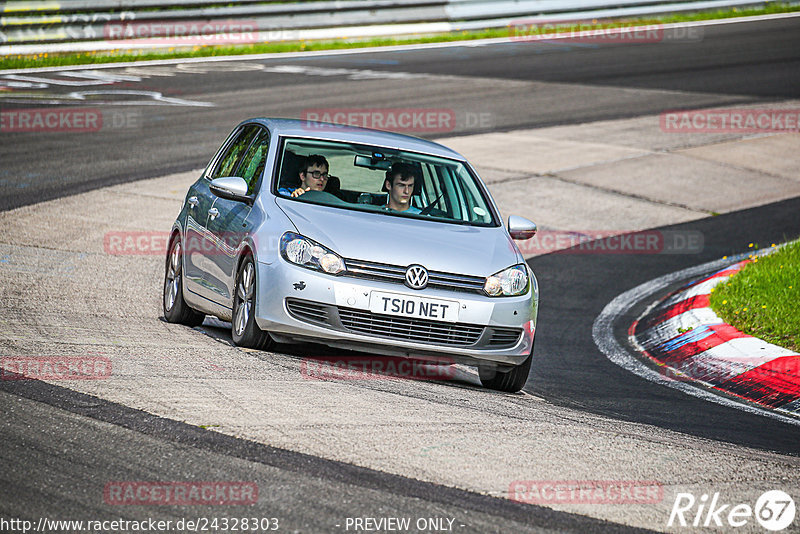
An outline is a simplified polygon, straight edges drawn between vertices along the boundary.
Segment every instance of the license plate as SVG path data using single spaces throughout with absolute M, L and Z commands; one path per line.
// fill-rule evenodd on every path
M 370 297 L 370 311 L 374 313 L 450 322 L 458 322 L 459 301 L 410 296 L 402 294 L 372 291 Z

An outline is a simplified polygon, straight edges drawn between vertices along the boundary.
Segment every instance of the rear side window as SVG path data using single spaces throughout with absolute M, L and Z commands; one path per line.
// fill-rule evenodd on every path
M 228 147 L 223 155 L 218 162 L 210 177 L 212 179 L 222 177 L 233 176 L 233 172 L 235 171 L 240 160 L 253 139 L 260 129 L 257 125 L 248 125 L 242 129 L 238 135 Z

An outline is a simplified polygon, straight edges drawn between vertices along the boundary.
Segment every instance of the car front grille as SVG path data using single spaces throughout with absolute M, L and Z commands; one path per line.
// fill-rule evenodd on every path
M 401 284 L 405 283 L 406 267 L 352 259 L 344 259 L 347 268 L 343 275 L 353 277 Z M 453 290 L 483 293 L 485 278 L 478 276 L 464 275 L 434 271 L 428 271 L 428 286 Z
M 477 342 L 484 330 L 483 326 L 418 319 L 377 314 L 363 310 L 339 307 L 339 313 L 342 324 L 347 330 L 366 335 L 424 343 L 431 343 L 440 345 L 461 346 L 473 345 Z
M 286 302 L 288 312 L 294 317 L 302 321 L 330 326 L 332 325 L 330 314 L 330 307 L 326 305 L 310 301 L 288 298 Z
M 502 346 L 511 346 L 515 345 L 521 334 L 521 329 L 503 328 L 492 328 L 493 332 L 488 344 L 493 347 Z
M 334 329 L 373 337 L 447 346 L 486 348 L 494 349 L 512 347 L 519 341 L 522 330 L 513 328 L 485 327 L 481 325 L 447 322 L 372 313 L 368 310 L 349 308 L 292 298 L 286 298 L 286 309 L 291 316 L 300 321 Z

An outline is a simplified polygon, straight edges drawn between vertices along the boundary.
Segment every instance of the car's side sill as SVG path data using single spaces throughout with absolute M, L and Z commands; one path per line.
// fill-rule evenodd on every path
M 232 309 L 217 303 L 188 289 L 184 289 L 184 298 L 191 308 L 206 314 L 215 316 L 224 321 L 232 321 Z

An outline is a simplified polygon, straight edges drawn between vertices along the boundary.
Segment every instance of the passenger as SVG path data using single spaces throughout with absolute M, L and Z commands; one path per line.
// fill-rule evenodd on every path
M 415 181 L 419 178 L 417 169 L 408 163 L 396 162 L 392 166 L 386 173 L 386 178 L 382 190 L 389 193 L 388 200 L 385 208 L 390 210 L 406 212 L 412 214 L 418 214 L 422 211 L 411 204 L 411 198 L 414 192 Z
M 319 191 L 323 191 L 326 187 L 329 175 L 329 164 L 325 157 L 320 155 L 309 155 L 305 159 L 299 172 L 300 183 L 300 187 L 293 189 L 286 187 L 279 188 L 278 192 L 283 195 L 297 197 L 310 190 Z

